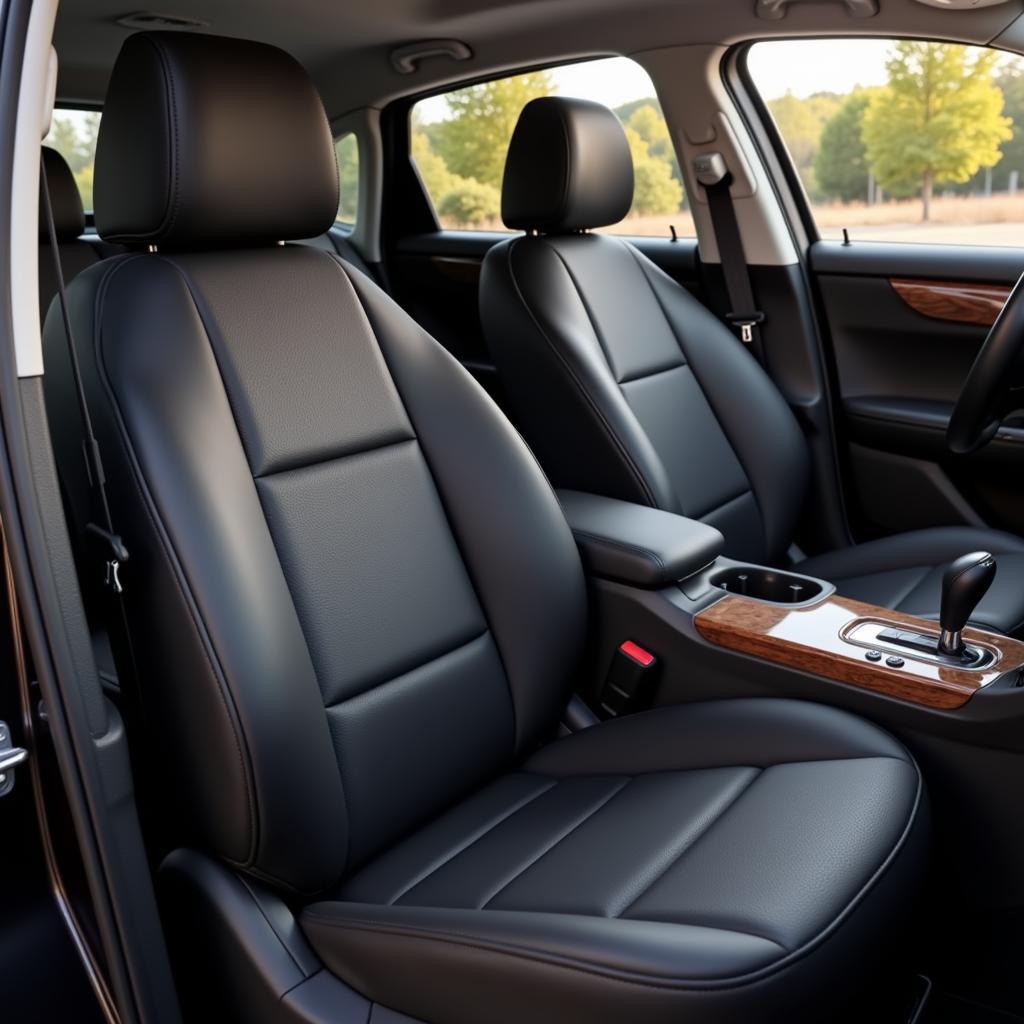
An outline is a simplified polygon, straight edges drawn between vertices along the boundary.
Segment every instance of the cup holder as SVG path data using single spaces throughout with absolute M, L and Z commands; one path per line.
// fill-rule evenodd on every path
M 803 605 L 821 596 L 824 590 L 822 584 L 810 578 L 756 566 L 734 566 L 715 573 L 710 580 L 713 585 L 728 592 L 763 602 L 782 605 Z

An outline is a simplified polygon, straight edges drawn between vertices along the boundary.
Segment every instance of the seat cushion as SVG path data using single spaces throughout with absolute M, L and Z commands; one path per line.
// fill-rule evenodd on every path
M 976 608 L 971 620 L 973 625 L 1009 634 L 1018 633 L 1024 626 L 1024 589 L 1020 582 L 1024 577 L 1024 539 L 1000 531 L 967 527 L 950 527 L 913 531 L 812 557 L 799 564 L 799 572 L 834 582 L 839 593 L 850 598 L 928 618 L 939 618 L 942 575 L 947 565 L 959 556 L 974 551 L 985 550 L 997 556 L 998 570 L 993 586 Z
M 897 742 L 866 722 L 822 705 L 750 699 L 662 709 L 609 722 L 551 744 L 358 872 L 329 900 L 309 906 L 301 918 L 307 935 L 332 971 L 371 998 L 435 1022 L 477 1022 L 484 1005 L 490 1021 L 660 1020 L 716 1021 L 784 1018 L 834 982 L 845 958 L 864 956 L 865 920 L 895 911 L 909 894 L 910 865 L 916 860 L 921 784 L 914 762 Z

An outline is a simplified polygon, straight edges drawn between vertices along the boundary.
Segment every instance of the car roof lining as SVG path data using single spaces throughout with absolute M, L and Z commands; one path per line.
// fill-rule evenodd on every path
M 485 0 L 378 0 L 373 4 L 350 5 L 320 0 L 247 0 L 159 0 L 158 13 L 205 21 L 209 32 L 261 40 L 287 49 L 306 66 L 316 80 L 332 120 L 363 107 L 382 107 L 397 98 L 532 65 L 697 44 L 733 44 L 759 38 L 826 35 L 915 36 L 985 44 L 1004 33 L 1024 12 L 1024 0 L 1010 0 L 998 6 L 961 11 L 928 7 L 914 0 L 880 0 L 880 13 L 869 19 L 852 19 L 840 2 L 794 2 L 784 19 L 769 22 L 756 17 L 754 0 Z M 126 14 L 124 0 L 61 0 L 54 39 L 60 58 L 59 98 L 62 103 L 93 105 L 102 102 L 111 67 L 122 42 L 133 30 L 116 23 Z M 465 41 L 474 52 L 468 60 L 425 59 L 412 74 L 400 74 L 391 65 L 390 54 L 395 47 L 442 37 Z M 1018 33 L 1009 33 L 1005 40 L 1014 45 Z

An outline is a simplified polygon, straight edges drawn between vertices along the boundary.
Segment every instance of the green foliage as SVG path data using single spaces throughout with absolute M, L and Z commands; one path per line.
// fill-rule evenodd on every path
M 338 219 L 349 224 L 355 224 L 358 208 L 359 179 L 358 175 L 359 167 L 358 140 L 353 133 L 348 133 L 336 141 L 335 146 L 339 177 L 339 198 Z
M 814 168 L 815 158 L 826 123 L 838 111 L 841 101 L 839 97 L 831 93 L 819 93 L 806 98 L 800 98 L 788 93 L 767 103 L 807 191 L 814 197 L 817 193 Z
M 858 90 L 851 94 L 825 124 L 814 160 L 815 182 L 824 197 L 841 199 L 846 202 L 868 199 L 869 170 L 866 147 L 862 136 L 863 122 L 871 96 L 869 90 Z
M 676 160 L 667 123 L 659 108 L 649 101 L 637 107 L 624 122 L 626 127 L 636 132 L 646 145 L 650 156 L 664 160 Z
M 660 102 L 655 96 L 649 96 L 629 101 L 613 109 L 613 111 L 616 115 L 624 124 L 628 122 L 635 111 L 642 107 L 649 106 L 653 108 L 658 116 L 662 118 L 664 117 Z
M 993 170 L 993 189 L 1004 190 L 1009 187 L 1011 171 L 1018 171 L 1019 186 L 1024 186 L 1024 71 L 1019 63 L 1001 68 L 995 79 L 996 84 L 1003 94 L 1004 100 L 1003 114 L 1012 120 L 1012 137 L 1001 146 L 1002 157 Z M 984 168 L 970 182 L 973 191 L 981 187 L 984 179 Z
M 72 171 L 79 189 L 84 207 L 91 210 L 93 206 L 93 166 L 101 114 L 97 113 L 81 113 L 74 117 L 58 112 L 54 116 L 51 127 L 44 144 L 57 150 L 64 157 Z
M 551 93 L 555 84 L 547 73 L 540 72 L 473 86 L 447 95 L 449 117 L 426 124 L 414 114 L 411 136 L 411 151 L 415 164 L 438 213 L 445 222 L 465 226 L 476 226 L 496 221 L 500 215 L 500 188 L 509 141 L 523 106 L 531 100 Z M 632 212 L 639 214 L 658 214 L 678 211 L 684 199 L 681 178 L 669 131 L 656 98 L 650 97 L 625 104 L 615 112 L 623 120 L 635 165 L 635 195 Z
M 501 197 L 498 189 L 484 182 L 468 179 L 455 186 L 444 194 L 437 205 L 438 213 L 460 225 L 476 227 L 484 223 L 496 221 L 500 214 Z
M 467 180 L 451 173 L 443 159 L 434 149 L 427 132 L 418 126 L 414 126 L 411 142 L 411 151 L 413 159 L 428 193 L 436 204 L 448 192 Z
M 967 181 L 982 168 L 994 166 L 1000 159 L 1000 144 L 1012 138 L 1011 120 L 1003 115 L 1004 97 L 994 80 L 996 51 L 950 44 L 903 41 L 896 43 L 887 64 L 888 84 L 872 97 L 864 117 L 863 133 L 868 159 L 883 189 L 900 195 L 920 190 L 923 201 L 923 219 L 927 220 L 933 186 Z
M 552 94 L 554 83 L 549 73 L 541 71 L 479 84 L 452 92 L 446 98 L 452 116 L 431 126 L 433 147 L 451 172 L 463 178 L 471 178 L 500 189 L 509 141 L 522 108 L 531 100 Z
M 638 109 L 625 127 L 625 131 L 634 163 L 634 195 L 632 211 L 641 215 L 668 213 L 678 211 L 683 197 L 683 191 L 678 181 L 673 177 L 671 166 L 667 160 L 652 154 L 650 144 L 633 124 L 633 119 L 650 107 Z M 646 118 L 641 118 L 641 126 L 650 129 L 650 124 L 645 124 Z M 668 138 L 667 127 L 664 134 Z

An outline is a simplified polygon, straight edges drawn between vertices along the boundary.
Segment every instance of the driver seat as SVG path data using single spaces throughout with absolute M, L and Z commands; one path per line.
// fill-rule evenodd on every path
M 782 394 L 733 333 L 695 299 L 627 241 L 588 230 L 621 221 L 633 202 L 633 165 L 625 135 L 616 116 L 604 106 L 579 99 L 548 96 L 525 106 L 510 145 L 503 184 L 502 215 L 507 226 L 527 231 L 492 248 L 484 261 L 479 308 L 487 340 L 511 402 L 514 418 L 555 485 L 640 503 L 707 522 L 724 533 L 727 556 L 761 564 L 785 566 L 807 490 L 809 460 L 805 438 Z M 815 556 L 795 565 L 798 572 L 832 581 L 844 596 L 926 617 L 938 617 L 942 571 L 949 560 L 981 548 L 999 556 L 1001 571 L 971 621 L 1010 634 L 1024 625 L 1024 541 L 1008 533 L 964 526 L 915 531 Z

